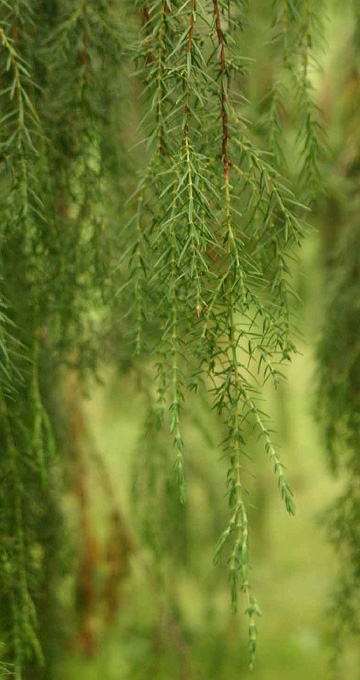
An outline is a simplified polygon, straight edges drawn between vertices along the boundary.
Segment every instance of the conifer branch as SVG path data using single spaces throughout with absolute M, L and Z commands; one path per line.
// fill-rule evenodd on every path
M 14 633 L 15 653 L 14 658 L 17 680 L 21 680 L 24 659 L 29 653 L 34 655 L 42 666 L 44 659 L 36 632 L 37 620 L 35 606 L 29 591 L 27 572 L 27 559 L 24 532 L 24 523 L 22 507 L 22 498 L 23 492 L 21 480 L 18 470 L 18 455 L 13 437 L 5 396 L 0 391 L 0 410 L 6 441 L 13 492 L 13 515 L 11 525 L 9 525 L 10 533 L 12 529 L 16 543 L 16 562 L 12 563 L 10 567 L 11 579 L 10 594 L 12 606 Z
M 20 1 L 15 8 L 0 0 L 4 16 L 0 28 L 0 67 L 2 75 L 2 148 L 10 174 L 4 178 L 4 215 L 0 238 L 1 297 L 9 307 L 0 306 L 1 394 L 1 431 L 5 443 L 0 475 L 9 475 L 9 486 L 1 506 L 1 526 L 9 535 L 0 569 L 12 587 L 2 600 L 6 616 L 13 617 L 12 634 L 5 652 L 24 679 L 31 659 L 41 661 L 35 608 L 44 576 L 29 547 L 34 544 L 47 554 L 38 516 L 52 490 L 51 454 L 62 443 L 61 419 L 50 397 L 62 371 L 74 366 L 81 382 L 88 373 L 95 375 L 103 358 L 121 356 L 122 367 L 156 364 L 156 396 L 148 389 L 149 412 L 136 461 L 134 492 L 141 495 L 140 522 L 143 539 L 153 552 L 160 578 L 163 567 L 162 553 L 178 538 L 178 528 L 164 539 L 166 509 L 185 500 L 185 451 L 186 403 L 189 389 L 200 387 L 210 395 L 214 409 L 221 415 L 226 432 L 225 449 L 228 459 L 229 522 L 217 544 L 215 562 L 228 539 L 232 608 L 237 609 L 239 592 L 244 595 L 249 626 L 250 667 L 254 668 L 257 639 L 256 618 L 260 613 L 250 582 L 248 501 L 244 481 L 243 457 L 248 455 L 251 429 L 257 432 L 272 463 L 287 510 L 293 515 L 294 501 L 260 401 L 264 384 L 270 377 L 276 386 L 293 351 L 291 262 L 304 235 L 304 226 L 298 214 L 302 209 L 258 142 L 246 116 L 251 105 L 245 98 L 244 80 L 250 63 L 238 35 L 245 30 L 249 14 L 245 0 L 138 0 L 128 3 L 114 7 L 110 0 L 77 0 L 71 3 L 40 3 L 35 23 L 31 3 Z M 292 73 L 305 107 L 302 111 L 307 130 L 302 160 L 309 174 L 315 173 L 318 136 L 311 89 L 313 9 L 310 1 L 277 0 L 269 11 L 281 35 L 277 44 L 283 66 L 274 88 L 268 127 L 274 150 L 283 130 L 279 109 L 284 99 L 286 74 Z M 171 447 L 158 427 L 166 420 L 175 451 L 176 485 L 171 477 Z M 142 92 L 138 103 L 131 102 L 131 114 L 119 113 L 129 87 Z M 134 121 L 139 115 L 142 138 L 128 161 L 128 138 L 138 142 Z M 134 57 L 137 81 L 122 77 L 130 56 Z M 136 359 L 131 359 L 126 342 L 131 335 Z M 125 201 L 134 190 L 134 176 L 141 165 L 133 200 Z M 136 39 L 135 22 L 140 23 L 141 37 Z M 16 400 L 10 399 L 10 391 L 16 388 Z

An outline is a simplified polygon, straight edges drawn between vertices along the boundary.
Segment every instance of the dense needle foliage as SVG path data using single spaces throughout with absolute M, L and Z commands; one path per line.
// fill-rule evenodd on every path
M 20 678 L 27 663 L 44 664 L 44 657 L 39 638 L 39 616 L 56 616 L 57 578 L 62 569 L 61 522 L 59 478 L 53 458 L 56 450 L 67 450 L 61 428 L 64 418 L 61 414 L 61 371 L 66 367 L 81 374 L 85 369 L 94 368 L 101 345 L 94 321 L 104 308 L 111 238 L 105 229 L 106 174 L 102 167 L 105 139 L 117 90 L 107 91 L 107 85 L 116 67 L 119 51 L 112 34 L 112 19 L 104 3 L 25 2 L 1 3 L 1 141 L 2 165 L 1 188 L 2 217 L 1 226 L 1 293 L 2 297 L 1 342 L 2 362 L 0 398 L 2 455 L 1 464 L 1 520 L 2 638 L 6 646 L 4 654 L 13 662 L 16 676 Z M 53 584 L 45 576 L 51 564 Z M 43 644 L 45 650 L 50 640 L 48 635 Z M 52 529 L 45 524 L 50 517 Z M 52 598 L 44 607 L 43 599 Z
M 138 73 L 143 83 L 146 100 L 143 124 L 149 156 L 137 193 L 137 214 L 129 224 L 136 237 L 131 253 L 130 282 L 134 282 L 136 324 L 135 355 L 157 351 L 158 418 L 161 423 L 169 408 L 169 428 L 174 437 L 175 461 L 181 502 L 185 501 L 185 454 L 181 425 L 186 391 L 207 389 L 214 409 L 224 418 L 224 448 L 229 460 L 227 483 L 230 512 L 229 523 L 218 542 L 214 558 L 217 563 L 226 542 L 233 543 L 229 558 L 233 611 L 237 609 L 238 584 L 246 596 L 249 621 L 250 666 L 254 665 L 256 642 L 256 617 L 261 613 L 249 581 L 249 532 L 243 471 L 247 432 L 252 429 L 261 439 L 277 475 L 280 491 L 289 514 L 296 512 L 293 497 L 273 439 L 268 419 L 260 402 L 261 386 L 269 379 L 276 385 L 283 378 L 281 366 L 290 360 L 294 348 L 291 317 L 292 297 L 289 263 L 303 237 L 304 227 L 298 213 L 301 208 L 273 165 L 272 156 L 262 151 L 242 110 L 246 95 L 242 90 L 248 59 L 239 46 L 248 20 L 244 3 L 193 2 L 182 6 L 167 2 L 141 3 L 143 32 L 137 55 Z M 302 131 L 299 147 L 302 180 L 314 187 L 314 180 L 318 175 L 318 127 L 308 77 L 313 17 L 309 6 L 288 7 L 287 2 L 275 11 L 275 26 L 269 25 L 270 35 L 282 27 L 283 33 L 292 11 L 301 30 L 291 63 L 285 50 L 282 57 L 298 90 L 306 136 Z M 267 134 L 277 135 L 276 101 L 271 102 L 273 121 L 267 123 Z M 282 65 L 278 78 L 287 70 Z M 269 98 L 275 98 L 274 86 Z
M 179 503 L 186 503 L 187 460 L 183 424 L 188 404 L 206 403 L 222 421 L 229 517 L 215 548 L 215 563 L 227 552 L 233 611 L 242 592 L 249 623 L 249 664 L 254 669 L 259 609 L 250 581 L 248 501 L 245 479 L 251 435 L 259 439 L 273 468 L 286 509 L 292 516 L 296 506 L 263 404 L 263 385 L 269 380 L 276 388 L 295 349 L 292 315 L 296 296 L 291 284 L 291 269 L 306 231 L 303 215 L 319 194 L 324 134 L 313 91 L 314 47 L 322 33 L 323 5 L 315 0 L 276 0 L 263 11 L 240 0 L 137 0 L 134 4 L 123 0 L 0 0 L 1 212 L 0 345 L 1 492 L 1 608 L 0 629 L 5 663 L 12 663 L 16 678 L 51 676 L 51 668 L 62 645 L 65 615 L 60 586 L 68 570 L 77 569 L 78 632 L 84 648 L 93 651 L 91 566 L 94 555 L 86 479 L 90 462 L 82 450 L 89 437 L 80 404 L 90 374 L 96 377 L 103 362 L 116 360 L 130 374 L 148 401 L 147 416 L 133 469 L 133 500 L 141 540 L 155 555 L 157 589 L 162 590 L 162 554 L 170 548 L 175 527 L 181 555 L 185 544 L 178 520 Z M 108 576 L 103 591 L 104 619 L 110 620 L 117 606 L 116 585 L 126 576 L 132 545 L 102 460 L 93 448 L 91 458 L 109 505 Z M 250 30 L 259 35 L 272 67 L 253 101 L 250 74 L 256 71 Z M 61 500 L 65 485 L 77 498 L 77 536 L 67 520 Z M 288 169 L 284 162 L 290 144 L 293 161 Z M 286 133 L 290 125 L 296 140 Z

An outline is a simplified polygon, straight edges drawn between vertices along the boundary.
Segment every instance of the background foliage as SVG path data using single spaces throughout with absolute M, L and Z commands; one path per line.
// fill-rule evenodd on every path
M 83 1 L 0 0 L 1 143 L 0 414 L 1 461 L 0 624 L 4 677 L 35 678 L 192 678 L 246 677 L 259 657 L 257 677 L 327 677 L 329 671 L 356 677 L 359 585 L 358 402 L 358 152 L 359 44 L 356 2 L 341 11 L 318 0 L 284 0 L 271 3 L 216 0 Z M 340 558 L 336 573 L 326 533 Z M 271 466 L 279 488 L 288 516 L 277 499 Z M 316 405 L 321 432 L 310 416 Z

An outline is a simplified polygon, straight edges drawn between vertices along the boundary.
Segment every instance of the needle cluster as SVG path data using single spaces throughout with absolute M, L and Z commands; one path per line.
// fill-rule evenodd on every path
M 295 514 L 293 497 L 273 439 L 268 418 L 259 404 L 264 383 L 270 379 L 276 386 L 283 376 L 282 370 L 295 350 L 291 314 L 294 292 L 291 287 L 290 264 L 304 235 L 304 227 L 298 216 L 298 205 L 285 181 L 273 167 L 271 156 L 257 145 L 251 127 L 241 111 L 246 99 L 241 87 L 248 65 L 248 56 L 241 53 L 239 39 L 247 24 L 246 3 L 196 0 L 185 3 L 161 0 L 137 3 L 141 14 L 142 36 L 135 48 L 138 76 L 142 80 L 145 102 L 142 126 L 149 161 L 142 172 L 137 193 L 137 213 L 133 221 L 130 272 L 134 293 L 134 315 L 136 319 L 135 355 L 157 353 L 158 392 L 161 418 L 169 407 L 169 430 L 173 434 L 180 500 L 185 502 L 185 454 L 182 433 L 182 420 L 187 389 L 205 388 L 211 396 L 213 407 L 222 417 L 225 430 L 224 449 L 229 461 L 227 485 L 231 517 L 215 551 L 216 563 L 227 540 L 234 545 L 229 560 L 233 610 L 237 609 L 238 587 L 245 594 L 249 624 L 250 667 L 254 665 L 259 608 L 249 581 L 249 534 L 246 490 L 243 477 L 249 427 L 257 433 L 273 466 L 287 511 Z

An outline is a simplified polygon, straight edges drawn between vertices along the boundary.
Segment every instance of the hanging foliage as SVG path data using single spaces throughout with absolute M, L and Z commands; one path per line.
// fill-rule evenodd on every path
M 137 195 L 137 213 L 130 225 L 132 246 L 130 268 L 136 323 L 135 352 L 138 357 L 157 351 L 158 416 L 161 422 L 169 408 L 169 429 L 174 438 L 175 459 L 180 499 L 185 502 L 185 451 L 181 426 L 188 390 L 206 389 L 225 425 L 224 448 L 229 461 L 227 482 L 230 512 L 229 523 L 219 541 L 214 558 L 217 564 L 225 543 L 232 542 L 229 560 L 233 611 L 237 609 L 238 585 L 245 594 L 249 619 L 250 667 L 254 666 L 257 630 L 256 617 L 261 613 L 249 581 L 249 532 L 243 471 L 249 427 L 263 440 L 264 447 L 277 476 L 281 494 L 290 515 L 296 511 L 293 498 L 261 400 L 262 386 L 269 378 L 276 386 L 283 377 L 283 368 L 295 350 L 291 317 L 293 294 L 290 277 L 289 259 L 295 257 L 305 231 L 295 198 L 273 165 L 271 158 L 259 145 L 242 111 L 246 96 L 243 85 L 249 56 L 241 51 L 241 40 L 248 21 L 246 2 L 192 2 L 182 5 L 166 1 L 138 3 L 142 19 L 142 37 L 134 49 L 146 99 L 142 126 L 149 158 L 140 180 Z M 303 113 L 300 121 L 303 182 L 315 189 L 313 178 L 318 176 L 319 128 L 310 92 L 309 69 L 313 15 L 309 3 L 292 8 L 286 2 L 281 11 L 284 30 L 291 20 L 286 13 L 293 12 L 296 49 L 290 63 L 285 46 L 283 59 L 296 81 Z M 276 136 L 277 118 L 274 113 L 269 133 Z M 295 26 L 301 27 L 300 36 L 296 35 Z M 280 20 L 274 8 L 276 26 Z M 303 124 L 307 131 L 303 138 Z
M 158 558 L 170 539 L 160 541 L 148 517 L 160 524 L 164 513 L 153 501 L 171 504 L 172 483 L 166 482 L 168 459 L 163 444 L 151 446 L 164 420 L 174 443 L 174 460 L 179 500 L 186 503 L 186 449 L 183 437 L 183 420 L 190 391 L 207 394 L 224 427 L 223 451 L 228 460 L 227 487 L 230 515 L 215 551 L 214 562 L 228 549 L 232 608 L 237 611 L 239 591 L 243 592 L 248 619 L 250 668 L 254 668 L 259 607 L 250 583 L 248 501 L 244 478 L 249 432 L 259 437 L 274 471 L 286 510 L 293 516 L 296 507 L 263 404 L 263 385 L 270 380 L 276 388 L 295 350 L 292 311 L 295 292 L 291 284 L 291 266 L 304 236 L 303 208 L 280 173 L 277 147 L 282 131 L 277 101 L 290 73 L 297 90 L 301 197 L 308 203 L 320 182 L 321 125 L 311 89 L 311 53 L 319 8 L 309 1 L 274 3 L 268 10 L 267 38 L 271 38 L 279 67 L 271 91 L 266 143 L 259 140 L 245 113 L 248 108 L 247 73 L 252 63 L 242 41 L 252 16 L 243 0 L 138 0 L 134 3 L 108 0 L 18 0 L 13 3 L 0 0 L 1 142 L 0 335 L 1 368 L 0 375 L 1 501 L 1 606 L 0 633 L 5 644 L 5 658 L 12 663 L 17 680 L 44 664 L 41 624 L 41 594 L 46 591 L 45 574 L 52 559 L 48 546 L 57 543 L 57 530 L 66 523 L 61 505 L 62 473 L 75 449 L 69 433 L 76 409 L 65 397 L 70 370 L 83 387 L 104 360 L 121 356 L 122 363 L 146 373 L 156 367 L 156 389 L 149 389 L 149 416 L 134 475 L 134 492 L 144 487 L 141 499 L 149 501 L 139 522 L 144 540 Z M 79 573 L 91 542 L 86 493 L 81 486 L 79 510 L 84 542 Z M 118 603 L 108 593 L 123 574 L 116 551 L 111 551 L 112 568 L 107 586 L 108 619 Z M 141 93 L 129 115 L 123 92 Z M 82 637 L 86 638 L 92 603 L 82 613 Z M 120 515 L 112 513 L 112 535 L 119 535 Z M 45 514 L 51 513 L 55 530 L 47 532 Z M 123 540 L 127 556 L 132 550 L 124 532 Z M 137 147 L 128 159 L 129 138 Z M 57 588 L 50 593 L 56 612 Z M 65 571 L 59 567 L 56 578 L 60 584 Z M 139 143 L 136 127 L 139 119 L 142 138 Z M 134 179 L 134 167 L 140 176 L 137 187 Z
M 338 577 L 332 589 L 331 606 L 331 662 L 334 677 L 341 677 L 344 654 L 353 639 L 357 640 L 359 633 L 359 575 L 360 571 L 359 534 L 359 514 L 360 510 L 359 479 L 360 348 L 359 343 L 360 313 L 359 285 L 360 279 L 359 238 L 359 200 L 358 108 L 360 95 L 359 78 L 359 9 L 355 6 L 356 21 L 346 43 L 345 67 L 340 80 L 342 91 L 345 95 L 346 107 L 340 110 L 333 103 L 333 126 L 338 133 L 335 149 L 336 159 L 329 181 L 329 219 L 324 227 L 323 247 L 325 258 L 325 281 L 326 289 L 323 325 L 317 351 L 319 380 L 318 393 L 318 414 L 322 421 L 328 466 L 333 475 L 343 480 L 341 491 L 323 514 L 323 521 L 338 558 Z

